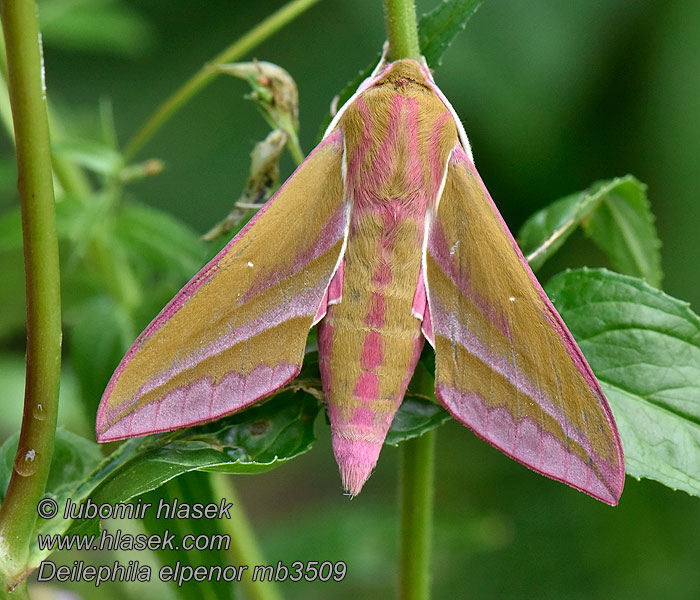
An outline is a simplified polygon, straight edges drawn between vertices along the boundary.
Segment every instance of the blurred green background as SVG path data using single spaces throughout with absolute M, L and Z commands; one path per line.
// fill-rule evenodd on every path
M 596 180 L 631 173 L 646 184 L 661 236 L 665 291 L 700 308 L 700 216 L 696 197 L 700 184 L 700 4 L 693 0 L 609 0 L 605 2 L 540 0 L 486 0 L 436 68 L 434 76 L 464 122 L 480 173 L 513 231 L 535 210 Z M 434 598 L 700 598 L 700 501 L 652 482 L 628 481 L 619 507 L 613 509 L 525 469 L 452 422 L 439 429 L 434 548 Z M 169 0 L 67 2 L 41 1 L 48 93 L 67 128 L 77 137 L 96 139 L 100 137 L 99 105 L 111 101 L 118 138 L 122 145 L 160 103 L 195 70 L 279 6 L 282 1 Z M 397 449 L 385 447 L 377 468 L 360 496 L 351 501 L 343 497 L 325 422 L 318 419 L 318 441 L 310 453 L 268 474 L 237 477 L 237 489 L 258 531 L 267 561 L 345 560 L 349 571 L 343 584 L 282 584 L 285 598 L 356 598 L 393 596 L 397 573 Z M 167 167 L 160 175 L 129 185 L 129 193 L 145 203 L 165 209 L 201 233 L 226 214 L 246 181 L 251 147 L 269 131 L 252 104 L 242 98 L 249 91 L 243 81 L 221 77 L 168 122 L 137 158 L 162 158 Z M 311 151 L 333 96 L 376 56 L 384 39 L 380 0 L 324 0 L 250 55 L 282 65 L 299 85 L 302 148 Z M 579 235 L 539 273 L 542 281 L 566 266 L 600 263 L 601 258 Z M 86 597 L 154 597 L 157 587 L 103 585 L 97 592 L 89 585 L 62 584 Z M 16 204 L 11 146 L 4 136 L 0 169 L 0 210 Z M 19 420 L 21 394 L 8 378 L 4 391 L 8 415 L 2 425 L 3 440 Z M 63 425 L 92 439 L 93 416 L 63 412 Z M 435 0 L 418 1 L 418 14 L 434 8 Z M 282 164 L 283 178 L 291 172 L 293 163 L 286 154 Z M 156 592 L 165 599 L 172 591 L 159 586 Z M 19 351 L 21 338 L 9 341 Z

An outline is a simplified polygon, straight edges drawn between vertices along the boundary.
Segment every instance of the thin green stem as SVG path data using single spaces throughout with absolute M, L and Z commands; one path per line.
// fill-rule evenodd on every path
M 420 50 L 417 23 L 414 0 L 383 0 L 384 5 L 385 21 L 389 46 L 387 57 L 389 61 L 405 58 L 417 60 L 420 58 Z
M 233 557 L 235 564 L 252 566 L 266 564 L 252 528 L 234 488 L 231 483 L 231 479 L 221 474 L 212 473 L 212 486 L 216 495 L 233 503 L 233 507 L 230 511 L 230 520 L 220 522 L 222 529 L 227 530 L 231 541 L 230 551 Z M 249 574 L 242 577 L 241 582 L 245 589 L 247 597 L 251 600 L 281 600 L 282 596 L 273 582 L 259 581 L 253 582 Z
M 292 0 L 260 23 L 243 36 L 212 59 L 206 64 L 158 108 L 130 140 L 125 149 L 124 155 L 127 162 L 145 145 L 162 125 L 180 108 L 196 94 L 221 73 L 210 66 L 237 60 L 268 38 L 320 0 Z
M 73 195 L 79 199 L 87 198 L 91 192 L 91 187 L 89 181 L 81 169 L 69 160 L 58 154 L 52 152 L 52 159 L 54 175 L 64 191 Z M 8 80 L 8 73 L 4 40 L 4 36 L 0 34 L 0 74 L 3 78 L 0 82 L 0 119 L 9 136 L 14 142 L 14 135 L 11 112 L 5 108 L 6 91 L 5 87 Z M 61 136 L 63 131 L 60 123 L 48 106 L 48 117 L 54 143 Z
M 297 164 L 298 165 L 302 163 L 305 157 L 303 151 L 300 146 L 298 136 L 293 131 L 289 136 L 287 147 L 292 157 Z
M 92 187 L 86 175 L 80 167 L 60 153 L 52 152 L 53 172 L 60 186 L 65 193 L 70 194 L 79 200 L 85 201 L 92 193 Z M 48 115 L 53 142 L 58 141 L 64 137 L 62 125 L 49 105 Z
M 13 472 L 0 513 L 0 575 L 7 591 L 11 591 L 26 577 L 27 561 L 37 515 L 37 503 L 43 495 L 51 463 L 57 416 L 61 352 L 61 320 L 58 245 L 55 227 L 54 199 L 48 122 L 35 2 L 31 0 L 5 0 L 0 3 L 0 10 L 6 45 L 8 72 L 8 84 L 13 118 L 18 170 L 18 183 L 23 225 L 27 308 L 27 369 L 23 420 Z
M 436 431 L 433 429 L 414 439 L 402 443 L 401 476 L 400 486 L 401 496 L 401 539 L 399 589 L 399 599 L 404 600 L 428 600 L 430 596 L 430 574 L 434 476 L 434 454 Z

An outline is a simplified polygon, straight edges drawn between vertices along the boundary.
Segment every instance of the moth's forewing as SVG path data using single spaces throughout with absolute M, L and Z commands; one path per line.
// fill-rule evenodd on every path
M 274 391 L 296 376 L 302 363 L 307 334 L 323 302 L 332 276 L 337 269 L 346 240 L 349 211 L 344 199 L 342 170 L 343 136 L 339 130 L 322 141 L 284 185 L 229 244 L 186 285 L 141 334 L 121 362 L 108 385 L 98 411 L 96 429 L 99 442 L 176 429 L 211 420 L 239 410 Z
M 529 268 L 465 151 L 457 144 L 448 163 L 444 188 L 436 208 L 431 213 L 425 253 L 427 292 L 436 356 L 436 395 L 454 417 L 503 452 L 536 471 L 577 488 L 609 504 L 617 504 L 625 480 L 622 448 L 612 414 L 598 383 L 576 343 Z

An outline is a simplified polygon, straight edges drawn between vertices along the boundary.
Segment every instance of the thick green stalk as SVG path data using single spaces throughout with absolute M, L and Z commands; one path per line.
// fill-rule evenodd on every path
M 129 161 L 150 139 L 161 126 L 182 106 L 216 77 L 220 72 L 210 66 L 237 60 L 319 1 L 320 0 L 293 0 L 268 17 L 247 33 L 212 59 L 206 64 L 159 107 L 131 139 L 127 145 L 124 153 L 125 161 Z
M 221 521 L 220 525 L 223 530 L 228 532 L 231 542 L 230 552 L 234 560 L 234 564 L 249 566 L 249 572 L 241 578 L 241 584 L 245 589 L 247 597 L 251 600 L 281 600 L 281 596 L 276 585 L 272 582 L 261 581 L 253 582 L 250 573 L 255 565 L 262 565 L 266 564 L 251 525 L 229 478 L 220 473 L 211 473 L 212 486 L 216 495 L 234 503 L 230 513 L 231 521 Z
M 430 596 L 430 572 L 434 482 L 434 463 L 435 431 L 431 430 L 417 438 L 404 442 L 402 446 L 400 484 L 401 524 L 399 594 L 400 600 L 428 600 Z M 384 0 L 387 35 L 389 46 L 387 57 L 389 61 L 405 58 L 419 59 L 420 53 L 414 0 Z M 432 394 L 433 381 L 415 381 L 428 394 Z
M 427 600 L 430 596 L 430 566 L 433 508 L 434 474 L 434 454 L 436 431 L 431 430 L 416 438 L 402 443 L 401 476 L 400 486 L 401 494 L 401 546 L 399 584 L 399 599 L 404 600 Z
M 420 58 L 417 23 L 414 0 L 383 0 L 385 16 L 385 21 L 389 46 L 387 57 L 389 61 L 405 58 L 410 58 L 416 60 Z
M 27 308 L 27 365 L 24 414 L 14 469 L 0 513 L 0 575 L 6 591 L 12 591 L 26 576 L 29 548 L 37 516 L 37 503 L 43 495 L 51 463 L 57 416 L 61 350 L 61 323 L 58 245 L 55 227 L 54 200 L 49 133 L 36 8 L 34 0 L 3 0 L 0 4 L 0 14 L 6 43 L 9 89 L 13 118 L 18 169 L 18 183 L 23 225 Z M 22 585 L 16 595 L 25 594 Z

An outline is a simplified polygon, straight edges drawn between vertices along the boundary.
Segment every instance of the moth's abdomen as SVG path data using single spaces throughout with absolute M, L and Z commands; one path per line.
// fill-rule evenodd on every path
M 332 430 L 334 451 L 341 470 L 344 486 L 353 495 L 358 493 L 375 464 L 388 429 L 412 375 L 424 341 L 420 331 L 421 322 L 412 315 L 412 306 L 420 269 L 421 249 L 416 240 L 422 227 L 419 221 L 409 218 L 397 221 L 390 216 L 391 210 L 361 215 L 355 219 L 345 258 L 342 301 L 329 307 L 326 317 L 320 322 L 318 333 L 322 378 Z
M 345 142 L 344 170 L 345 196 L 352 205 L 340 303 L 329 305 L 326 317 L 318 324 L 321 371 L 331 425 L 334 450 L 345 488 L 353 495 L 358 493 L 374 466 L 389 427 L 412 375 L 424 342 L 420 320 L 412 315 L 412 309 L 420 272 L 426 211 L 435 204 L 449 155 L 457 140 L 457 129 L 448 109 L 429 88 L 421 83 L 420 67 L 406 62 L 387 79 L 368 89 L 347 108 L 339 123 Z

